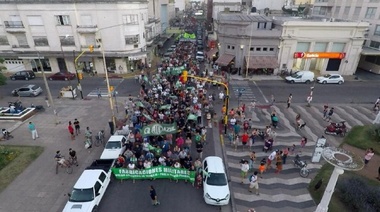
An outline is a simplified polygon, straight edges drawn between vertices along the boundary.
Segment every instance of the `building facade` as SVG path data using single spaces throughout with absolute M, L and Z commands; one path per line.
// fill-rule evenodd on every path
M 213 4 L 212 9 L 212 17 L 214 21 L 218 19 L 218 14 L 221 12 L 229 11 L 230 12 L 239 12 L 243 9 L 242 6 L 242 0 L 227 0 L 229 1 L 223 0 L 213 0 L 212 3 Z
M 46 0 L 35 2 L 28 0 L 8 1 L 0 0 L 0 56 L 6 59 L 5 65 L 10 72 L 27 69 L 28 70 L 41 71 L 37 58 L 42 58 L 42 63 L 45 71 L 58 72 L 73 72 L 77 69 L 89 69 L 101 73 L 106 70 L 121 73 L 125 73 L 135 69 L 139 66 L 150 62 L 147 46 L 152 44 L 155 37 L 161 33 L 161 24 L 159 19 L 149 13 L 148 1 L 144 0 L 123 1 L 115 0 L 102 1 L 98 0 L 89 0 L 79 3 L 69 0 L 62 3 L 57 3 Z M 74 64 L 74 60 L 82 51 L 86 51 L 78 60 L 78 64 Z M 106 62 L 106 67 L 103 63 L 103 54 Z M 90 46 L 94 47 L 90 53 Z
M 368 28 L 369 24 L 365 22 L 331 22 L 324 20 L 314 20 L 310 19 L 300 20 L 276 20 L 275 22 L 278 24 L 282 23 L 282 30 L 279 58 L 280 70 L 296 71 L 301 70 L 306 70 L 319 71 L 321 74 L 336 73 L 344 75 L 352 75 L 356 71 L 351 67 L 357 67 L 362 49 L 362 45 L 365 39 L 365 35 Z
M 259 15 L 234 14 L 228 13 L 220 13 L 216 22 L 217 26 L 217 34 L 219 50 L 219 57 L 216 62 L 222 66 L 232 65 L 236 68 L 240 68 L 244 74 L 249 69 L 271 68 L 273 69 L 278 67 L 277 57 L 278 53 L 279 39 L 281 35 L 281 31 L 272 27 L 272 19 L 265 16 Z M 265 60 L 267 62 L 261 64 L 261 59 Z
M 346 20 L 364 22 L 368 22 L 369 26 L 368 30 L 366 34 L 367 37 L 365 41 L 358 68 L 380 74 L 380 0 L 315 0 L 312 15 L 319 17 L 324 17 L 331 21 L 340 20 Z
M 265 8 L 269 8 L 269 10 L 281 10 L 282 8 L 285 4 L 285 0 L 252 0 L 252 5 L 254 8 L 255 6 L 257 10 L 264 10 Z

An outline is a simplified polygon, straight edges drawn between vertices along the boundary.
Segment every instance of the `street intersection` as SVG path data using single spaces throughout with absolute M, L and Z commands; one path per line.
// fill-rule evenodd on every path
M 294 156 L 290 156 L 281 174 L 274 174 L 274 170 L 269 170 L 260 181 L 260 196 L 255 196 L 248 192 L 248 182 L 240 184 L 240 174 L 239 163 L 240 159 L 247 159 L 249 152 L 238 145 L 237 151 L 225 140 L 225 152 L 228 160 L 224 162 L 228 168 L 232 195 L 237 211 L 244 212 L 252 206 L 258 211 L 291 211 L 311 211 L 315 210 L 315 205 L 306 189 L 312 177 L 316 174 L 322 163 L 314 164 L 310 163 L 316 139 L 323 135 L 323 129 L 328 123 L 322 119 L 323 104 L 327 103 L 336 110 L 331 120 L 336 121 L 346 120 L 349 128 L 357 125 L 370 124 L 376 115 L 371 111 L 372 103 L 379 95 L 377 90 L 378 82 L 374 81 L 358 82 L 350 81 L 342 85 L 316 85 L 312 107 L 306 107 L 305 99 L 310 90 L 310 85 L 292 85 L 279 81 L 260 81 L 232 80 L 230 84 L 230 108 L 237 107 L 239 93 L 238 89 L 243 89 L 239 101 L 248 105 L 251 101 L 256 100 L 257 106 L 253 114 L 247 112 L 247 117 L 254 121 L 254 126 L 261 129 L 270 123 L 270 112 L 275 109 L 279 118 L 279 126 L 276 130 L 275 148 L 282 149 L 293 144 L 299 145 L 301 136 L 307 136 L 309 141 L 302 153 L 302 159 L 309 161 L 309 167 L 312 172 L 308 178 L 301 178 L 291 163 Z M 52 125 L 53 117 L 51 107 L 31 119 L 37 124 L 41 139 L 31 144 L 26 125 L 17 123 L 19 127 L 12 132 L 16 138 L 8 143 L 24 145 L 40 145 L 45 146 L 46 150 L 38 159 L 5 190 L 0 195 L 0 202 L 6 202 L 12 200 L 13 204 L 0 206 L 0 211 L 27 211 L 23 208 L 24 202 L 28 202 L 30 211 L 60 211 L 67 199 L 65 195 L 88 163 L 99 156 L 101 149 L 95 148 L 90 154 L 84 149 L 80 138 L 78 142 L 70 142 L 66 130 L 67 122 L 75 118 L 82 120 L 83 126 L 89 125 L 94 130 L 107 129 L 107 122 L 110 116 L 107 98 L 97 99 L 93 92 L 98 88 L 104 89 L 105 83 L 104 78 L 94 77 L 83 81 L 84 93 L 90 100 L 55 99 L 61 125 Z M 213 211 L 219 209 L 207 205 L 203 202 L 201 189 L 197 190 L 190 185 L 184 183 L 164 182 L 159 181 L 155 182 L 145 181 L 134 184 L 127 182 L 120 183 L 115 181 L 111 186 L 100 207 L 101 211 L 129 209 L 133 211 L 145 211 L 150 209 L 147 186 L 153 183 L 159 185 L 158 190 L 164 204 L 156 210 L 207 211 Z M 52 175 L 52 163 L 49 159 L 57 149 L 65 150 L 73 146 L 79 153 L 81 163 L 78 170 L 74 170 L 73 175 Z M 129 95 L 136 96 L 140 87 L 133 79 L 111 79 L 111 84 L 119 94 L 118 107 L 122 108 L 124 102 Z M 29 82 L 21 81 L 11 81 L 1 89 L 2 97 L 0 101 L 3 105 L 18 98 L 8 96 L 9 91 L 21 85 L 30 83 L 43 85 L 40 78 Z M 204 151 L 205 156 L 222 154 L 217 130 L 209 130 L 207 137 L 215 142 L 210 142 Z M 257 161 L 268 155 L 262 152 L 264 142 L 260 138 L 251 149 L 257 152 Z M 32 103 L 44 104 L 44 95 L 34 98 L 21 98 L 26 107 Z M 308 124 L 301 130 L 295 130 L 294 123 L 296 114 L 301 114 L 302 120 Z M 68 82 L 49 82 L 52 88 L 52 93 L 57 93 L 61 87 L 68 85 Z M 337 146 L 343 139 L 339 137 L 325 135 L 329 145 Z M 291 107 L 286 109 L 286 98 L 291 92 L 294 96 Z M 274 106 L 270 108 L 268 101 L 273 93 L 276 99 Z M 35 182 L 26 188 L 23 179 Z M 217 112 L 221 110 L 222 102 L 218 102 L 215 106 Z M 124 112 L 120 110 L 116 115 L 121 118 Z M 2 126 L 16 124 L 16 123 L 0 123 Z M 215 95 L 220 91 L 216 88 L 212 88 Z M 180 203 L 171 204 L 172 200 Z

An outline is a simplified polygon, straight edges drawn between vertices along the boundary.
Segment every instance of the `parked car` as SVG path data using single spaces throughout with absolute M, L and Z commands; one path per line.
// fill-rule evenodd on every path
M 68 195 L 69 199 L 64 208 L 62 212 L 70 212 L 74 211 L 81 212 L 93 212 L 97 211 L 102 198 L 105 193 L 107 188 L 111 182 L 112 170 L 115 160 L 95 160 L 90 166 L 86 168 L 77 181 L 74 185 L 71 192 Z
M 37 96 L 42 93 L 43 90 L 42 89 L 40 86 L 32 85 L 25 85 L 25 86 L 15 89 L 10 93 L 14 96 L 28 96 L 30 97 L 35 96 L 33 97 Z
M 75 79 L 75 74 L 74 74 L 70 72 L 59 72 L 49 76 L 48 79 L 51 80 L 63 80 L 68 81 L 66 80 L 71 80 Z
M 202 165 L 203 170 L 202 174 L 203 180 L 203 186 L 204 194 L 203 196 L 206 203 L 212 205 L 228 205 L 230 198 L 230 192 L 228 184 L 227 176 L 226 175 L 225 170 L 222 159 L 219 157 L 213 156 L 209 156 L 204 159 Z
M 175 50 L 172 48 L 168 48 L 166 52 L 167 53 L 171 53 Z
M 173 44 L 173 46 L 172 44 L 170 48 L 175 49 L 176 47 L 177 46 Z
M 162 59 L 163 60 L 169 60 L 171 58 L 172 54 L 173 53 L 165 53 Z
M 344 82 L 344 78 L 339 74 L 328 74 L 323 76 L 317 77 L 317 82 L 323 84 L 332 83 L 343 84 Z
M 308 71 L 299 71 L 290 76 L 288 76 L 284 79 L 288 82 L 293 84 L 294 83 L 306 83 L 306 84 L 310 83 L 314 81 L 314 72 Z
M 35 77 L 35 73 L 33 71 L 29 70 L 22 70 L 24 71 L 19 71 L 10 76 L 10 79 L 13 80 L 25 80 L 34 79 Z
M 103 151 L 100 157 L 100 159 L 117 159 L 119 155 L 124 153 L 125 149 L 126 148 L 124 144 L 127 140 L 125 136 L 121 135 L 112 135 L 107 142 Z
M 204 59 L 204 53 L 200 51 L 199 50 L 196 54 L 196 59 L 200 61 L 204 61 L 205 57 Z

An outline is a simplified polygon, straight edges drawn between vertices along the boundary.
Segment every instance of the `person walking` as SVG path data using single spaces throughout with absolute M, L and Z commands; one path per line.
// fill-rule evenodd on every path
M 69 121 L 68 128 L 68 130 L 71 136 L 71 140 L 75 140 L 74 129 L 72 125 L 71 121 Z
M 257 190 L 256 191 L 256 195 L 259 195 L 259 190 L 258 179 L 257 175 L 258 173 L 256 170 L 252 176 L 250 176 L 249 182 L 250 180 L 248 191 L 252 193 L 253 189 Z
M 276 169 L 275 173 L 278 173 L 276 174 L 280 173 L 281 170 L 282 172 L 282 161 L 283 163 L 282 158 L 282 156 L 283 152 L 281 151 L 277 153 L 276 158 Z
M 46 95 L 45 100 L 46 103 L 48 108 L 50 107 L 50 105 L 48 97 Z
M 331 116 L 332 116 L 334 112 L 334 108 L 332 106 L 328 113 L 325 119 L 326 121 L 330 122 L 331 120 Z
M 155 189 L 154 188 L 152 184 L 149 188 L 150 192 L 150 196 L 152 201 L 152 205 L 157 206 L 155 205 L 160 205 L 160 202 L 158 200 L 157 194 Z
M 80 123 L 77 118 L 76 120 L 75 118 L 73 125 L 74 123 L 75 133 L 77 136 L 80 134 Z
M 256 157 L 255 151 L 252 151 L 250 154 L 249 166 L 250 170 L 253 170 L 253 164 L 255 163 Z
M 196 142 L 196 148 L 198 155 L 199 158 L 202 159 L 203 147 L 203 146 L 202 142 Z
M 108 122 L 110 129 L 110 134 L 113 135 L 114 135 L 115 125 L 114 127 L 114 122 L 110 119 L 109 118 Z
M 30 122 L 29 123 L 28 128 L 30 131 L 32 135 L 32 139 L 34 140 L 39 137 L 34 123 Z
M 368 148 L 370 149 L 367 149 L 365 154 L 364 159 L 365 166 L 367 166 L 367 165 L 371 159 L 374 155 L 374 149 L 372 148 Z
M 290 149 L 289 147 L 283 149 L 282 159 L 282 163 L 285 164 L 286 164 L 286 160 L 289 153 Z
M 241 184 L 245 183 L 244 182 L 244 180 L 247 176 L 249 169 L 248 161 L 247 160 L 243 160 L 245 161 L 242 161 L 241 166 Z
M 287 100 L 287 108 L 289 108 L 291 103 L 292 98 L 292 94 L 290 94 Z
M 100 88 L 97 88 L 97 97 L 100 98 L 102 97 L 101 94 Z

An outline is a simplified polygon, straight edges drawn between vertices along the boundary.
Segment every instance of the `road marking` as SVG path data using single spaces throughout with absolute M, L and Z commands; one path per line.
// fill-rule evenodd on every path
M 256 87 L 263 97 L 266 103 L 270 103 L 269 102 L 265 96 L 262 91 L 256 83 L 254 80 L 253 83 Z
M 293 202 L 300 203 L 313 200 L 310 194 L 304 194 L 296 196 L 283 194 L 271 195 L 260 193 L 260 196 L 254 195 L 253 195 L 250 193 L 248 194 L 234 193 L 234 198 L 242 200 L 252 202 L 265 199 L 264 200 L 272 202 L 288 201 Z

